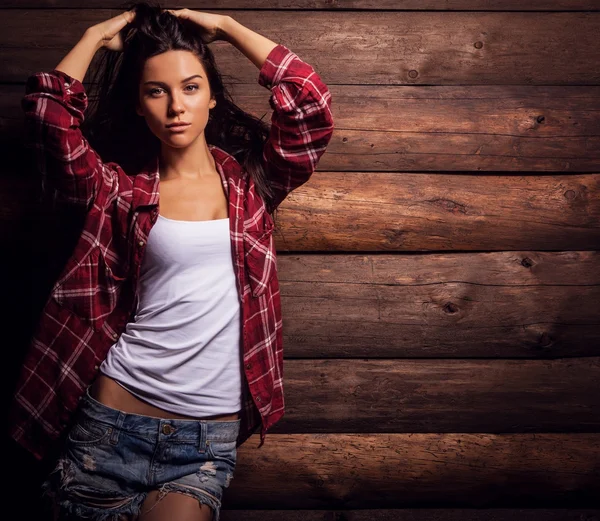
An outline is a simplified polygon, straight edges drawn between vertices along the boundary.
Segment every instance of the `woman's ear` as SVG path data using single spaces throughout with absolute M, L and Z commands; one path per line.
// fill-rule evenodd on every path
M 139 116 L 143 116 L 144 115 L 142 110 L 139 104 L 136 104 L 136 112 Z

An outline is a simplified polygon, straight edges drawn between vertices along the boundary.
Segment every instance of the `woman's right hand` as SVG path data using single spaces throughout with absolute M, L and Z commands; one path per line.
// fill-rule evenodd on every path
M 134 20 L 136 13 L 134 8 L 132 10 L 124 12 L 116 16 L 105 21 L 90 27 L 89 30 L 96 34 L 101 43 L 102 47 L 115 51 L 123 51 L 123 42 L 120 32 L 126 25 Z

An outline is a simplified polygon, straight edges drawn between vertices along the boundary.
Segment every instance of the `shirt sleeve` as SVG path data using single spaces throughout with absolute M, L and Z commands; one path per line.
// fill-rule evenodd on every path
M 308 181 L 314 171 L 332 136 L 334 127 L 331 106 L 331 93 L 311 65 L 303 61 L 285 46 L 279 44 L 271 50 L 259 72 L 259 84 L 271 90 L 269 102 L 272 110 L 270 134 L 263 150 L 263 164 L 268 182 L 275 195 L 270 208 L 271 213 L 291 191 Z
M 42 191 L 45 196 L 49 189 L 54 190 L 53 199 L 57 196 L 66 202 L 89 208 L 93 202 L 101 180 L 103 164 L 98 154 L 92 149 L 80 130 L 88 103 L 88 99 L 83 84 L 77 79 L 61 71 L 54 69 L 49 72 L 36 72 L 27 79 L 24 96 L 21 102 L 21 106 L 25 114 L 25 135 L 26 147 L 32 150 L 32 159 L 41 176 L 42 182 Z

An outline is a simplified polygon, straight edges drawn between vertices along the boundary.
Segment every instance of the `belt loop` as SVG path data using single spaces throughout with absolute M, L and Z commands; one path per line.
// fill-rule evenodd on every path
M 125 419 L 126 414 L 120 410 L 111 434 L 110 439 L 110 443 L 115 446 L 118 442 L 119 434 Z
M 200 427 L 199 431 L 198 452 L 204 454 L 207 448 L 207 423 L 204 421 L 198 421 Z

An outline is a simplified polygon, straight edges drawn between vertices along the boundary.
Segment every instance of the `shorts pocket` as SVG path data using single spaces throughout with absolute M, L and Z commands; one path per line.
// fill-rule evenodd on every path
M 99 444 L 108 439 L 112 432 L 112 427 L 108 424 L 89 418 L 78 421 L 72 428 L 67 437 L 69 443 L 79 446 L 91 446 Z
M 207 440 L 208 450 L 209 456 L 213 459 L 225 460 L 235 467 L 237 456 L 236 440 L 231 441 L 211 440 Z

